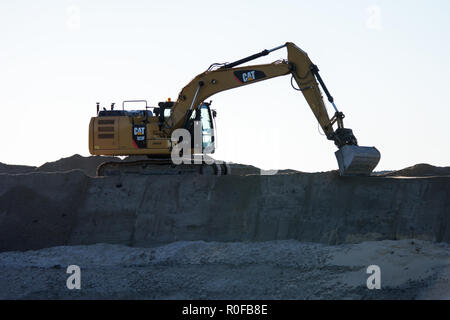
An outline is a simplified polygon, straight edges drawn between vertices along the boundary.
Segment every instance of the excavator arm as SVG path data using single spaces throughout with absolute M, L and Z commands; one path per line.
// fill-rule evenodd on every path
M 317 119 L 327 135 L 331 135 L 333 131 L 320 91 L 312 73 L 309 69 L 312 64 L 306 53 L 290 42 L 284 45 L 271 50 L 265 50 L 260 53 L 220 67 L 214 70 L 210 69 L 198 75 L 187 85 L 182 89 L 175 104 L 172 109 L 172 114 L 171 125 L 166 124 L 165 128 L 175 129 L 183 127 L 189 114 L 205 100 L 209 97 L 219 92 L 274 78 L 275 77 L 292 74 L 298 84 L 303 86 L 301 90 Z M 288 60 L 281 60 L 268 64 L 255 65 L 243 67 L 235 67 L 235 66 L 267 54 L 286 46 L 288 50 Z
M 206 71 L 198 75 L 186 86 L 182 89 L 176 102 L 172 105 L 171 115 L 164 125 L 167 134 L 176 129 L 185 127 L 191 114 L 196 108 L 200 107 L 202 102 L 209 97 L 219 92 L 274 78 L 280 76 L 291 74 L 298 86 L 297 90 L 301 91 L 327 138 L 334 141 L 339 150 L 335 152 L 341 175 L 369 175 L 379 162 L 380 154 L 375 147 L 359 147 L 351 129 L 345 128 L 343 124 L 344 114 L 338 110 L 332 97 L 319 74 L 319 68 L 309 59 L 308 54 L 290 41 L 283 45 L 270 50 L 265 50 L 261 52 L 231 63 L 220 65 L 214 64 Z M 268 64 L 255 65 L 240 67 L 236 66 L 266 55 L 283 47 L 287 47 L 288 60 L 281 60 Z M 323 99 L 319 85 L 319 83 L 336 112 L 330 119 Z M 336 130 L 332 127 L 337 124 Z
M 175 104 L 172 109 L 171 126 L 165 125 L 173 130 L 184 126 L 186 119 L 190 112 L 201 104 L 205 100 L 209 97 L 219 92 L 235 88 L 281 76 L 292 74 L 310 107 L 328 138 L 332 139 L 334 132 L 332 125 L 335 121 L 330 121 L 318 84 L 315 78 L 315 74 L 318 74 L 318 69 L 311 61 L 305 52 L 292 43 L 286 43 L 286 44 L 271 50 L 265 50 L 260 53 L 254 55 L 229 64 L 224 65 L 215 70 L 208 70 L 197 76 L 187 85 L 182 89 Z M 283 47 L 287 47 L 288 55 L 288 59 L 276 61 L 270 64 L 255 65 L 235 68 L 235 66 L 267 54 Z

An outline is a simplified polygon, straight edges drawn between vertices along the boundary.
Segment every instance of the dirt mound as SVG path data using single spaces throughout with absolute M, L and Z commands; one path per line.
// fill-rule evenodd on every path
M 96 172 L 97 168 L 101 163 L 109 161 L 120 161 L 120 158 L 114 157 L 92 156 L 86 157 L 76 154 L 75 155 L 52 162 L 48 162 L 36 169 L 37 171 L 42 172 L 62 172 L 77 169 L 81 170 L 90 176 L 96 176 Z
M 1 163 L 0 164 L 0 173 L 15 174 L 20 174 L 25 173 L 32 172 L 37 168 L 33 166 L 17 165 L 12 165 Z
M 92 176 L 96 176 L 96 169 L 101 163 L 109 161 L 121 161 L 121 159 L 117 157 L 91 156 L 84 157 L 75 153 L 75 155 L 57 160 L 58 161 L 48 162 L 39 167 L 22 165 L 13 165 L 0 163 L 0 174 L 22 174 L 36 172 L 63 172 L 73 170 L 81 170 L 87 175 Z
M 434 166 L 427 164 L 416 164 L 416 165 L 402 169 L 403 170 L 393 171 L 381 176 L 395 176 L 412 177 L 416 177 L 439 176 L 450 176 L 450 167 L 440 167 Z
M 262 172 L 259 168 L 249 165 L 240 164 L 236 163 L 228 163 L 228 167 L 233 175 L 258 175 Z
M 96 156 L 92 156 L 84 157 L 76 153 L 75 155 L 50 162 L 48 162 L 39 167 L 20 165 L 12 165 L 0 163 L 0 174 L 4 173 L 9 174 L 19 174 L 35 172 L 63 172 L 73 170 L 81 170 L 87 175 L 95 177 L 97 168 L 102 163 L 111 161 L 120 162 L 144 160 L 149 159 L 145 156 L 133 156 L 125 157 L 123 160 L 118 157 Z M 233 163 L 229 163 L 228 165 L 231 170 L 231 175 L 260 175 L 262 172 L 259 168 L 249 165 Z M 290 170 L 279 171 L 279 173 L 291 172 L 292 173 L 296 171 Z
M 92 156 L 84 157 L 75 153 L 75 155 L 55 161 L 46 163 L 39 167 L 19 165 L 12 165 L 0 163 L 0 173 L 17 174 L 35 172 L 61 172 L 73 170 L 81 170 L 90 176 L 96 176 L 96 169 L 102 162 L 113 161 L 119 162 L 126 161 L 146 160 L 147 156 L 133 156 L 127 157 L 122 160 L 118 157 L 96 156 Z M 416 164 L 416 165 L 395 171 L 384 171 L 374 172 L 372 176 L 383 177 L 397 176 L 410 177 L 450 176 L 450 167 L 439 167 L 426 164 Z M 305 173 L 300 171 L 290 170 L 280 170 L 276 171 L 270 170 L 265 171 L 251 165 L 235 163 L 229 162 L 228 166 L 231 170 L 232 175 L 263 175 Z M 327 173 L 334 174 L 338 171 L 334 170 Z

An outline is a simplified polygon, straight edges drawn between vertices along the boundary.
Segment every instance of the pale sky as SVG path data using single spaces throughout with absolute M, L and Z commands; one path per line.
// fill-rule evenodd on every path
M 448 94 L 450 82 L 450 0 L 421 1 L 368 1 L 362 0 L 324 1 L 94 1 L 44 1 L 23 1 L 1 0 L 0 9 L 0 162 L 15 164 L 39 165 L 75 154 L 88 155 L 88 128 L 90 117 L 95 116 L 95 104 L 98 100 L 104 107 L 130 99 L 147 99 L 152 106 L 171 97 L 174 101 L 182 87 L 214 62 L 230 62 L 291 41 L 307 52 L 313 62 L 319 66 L 322 76 L 338 106 L 346 115 L 344 124 L 353 130 L 361 146 L 377 146 L 382 156 L 377 170 L 398 169 L 418 163 L 428 163 L 440 166 L 450 166 L 450 112 Z M 319 133 L 317 122 L 302 95 L 291 88 L 289 75 L 218 94 L 212 97 L 212 107 L 217 110 L 218 148 L 215 157 L 223 160 L 251 164 L 267 169 L 271 168 L 316 171 L 336 169 L 335 145 Z M 260 64 L 288 57 L 284 49 L 251 63 Z

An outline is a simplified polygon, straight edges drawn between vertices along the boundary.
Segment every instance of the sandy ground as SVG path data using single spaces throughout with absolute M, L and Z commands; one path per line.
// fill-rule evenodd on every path
M 248 242 L 205 242 L 201 241 L 181 242 L 150 248 L 134 248 L 121 245 L 101 244 L 85 246 L 64 246 L 24 252 L 0 252 L 0 299 L 214 299 L 450 299 L 450 244 L 415 240 L 379 241 L 331 246 L 287 240 L 252 243 Z M 67 275 L 66 267 L 75 264 L 81 268 L 81 290 L 69 290 L 66 286 Z M 369 276 L 366 272 L 369 265 L 378 265 L 381 270 L 381 289 L 369 290 L 365 284 Z

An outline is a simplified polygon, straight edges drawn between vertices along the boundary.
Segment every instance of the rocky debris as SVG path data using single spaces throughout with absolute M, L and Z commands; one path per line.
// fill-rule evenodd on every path
M 407 239 L 395 241 L 381 241 L 335 246 L 300 242 L 292 240 L 260 242 L 225 242 L 184 241 L 151 248 L 133 248 L 121 245 L 99 244 L 87 246 L 55 247 L 36 251 L 0 253 L 0 299 L 450 299 L 450 259 L 448 255 L 450 248 L 449 244 Z M 68 290 L 66 286 L 67 275 L 66 270 L 69 265 L 78 265 L 81 270 L 81 290 Z M 369 290 L 366 285 L 369 275 L 366 270 L 372 264 L 380 267 L 380 290 Z

